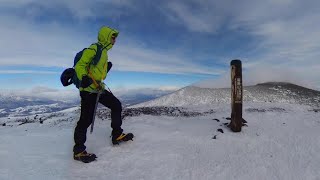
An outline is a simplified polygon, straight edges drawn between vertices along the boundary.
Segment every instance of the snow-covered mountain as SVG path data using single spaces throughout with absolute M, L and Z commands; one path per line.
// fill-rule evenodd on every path
M 288 83 L 278 82 L 271 82 L 267 83 L 264 83 L 253 86 L 245 86 L 243 92 L 244 102 L 258 102 L 281 103 L 292 103 L 308 105 L 318 107 L 320 107 L 320 92 L 318 91 L 306 88 L 296 85 Z M 143 103 L 131 107 L 143 107 L 166 106 L 191 106 L 206 105 L 220 103 L 231 103 L 231 88 L 212 89 L 208 88 L 202 88 L 193 86 L 189 86 L 175 92 L 165 96 Z
M 115 94 L 120 100 L 121 101 L 123 106 L 125 107 L 144 102 L 158 98 L 171 93 L 174 91 L 170 89 L 163 89 L 165 90 L 159 89 L 145 88 L 147 89 L 142 89 L 130 90 L 119 92 L 115 92 Z

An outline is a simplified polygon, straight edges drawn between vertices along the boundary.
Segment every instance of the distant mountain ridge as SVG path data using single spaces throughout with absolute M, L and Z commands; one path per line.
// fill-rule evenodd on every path
M 73 107 L 80 106 L 80 97 L 77 96 L 67 99 L 60 98 L 60 100 L 56 100 L 48 98 L 44 96 L 39 97 L 35 96 L 20 95 L 12 93 L 6 93 L 0 93 L 0 117 L 12 117 L 34 115 L 39 114 L 56 112 Z M 142 92 L 136 91 L 130 92 L 126 92 L 116 96 L 120 99 L 124 107 L 154 99 L 170 93 L 173 91 L 165 90 L 156 90 L 150 89 L 147 91 Z
M 0 95 L 0 117 L 13 116 L 22 116 L 31 114 L 42 113 L 46 113 L 59 111 L 73 106 L 77 103 L 76 102 L 70 101 L 71 102 L 63 101 L 58 101 L 45 98 L 40 98 L 24 96 L 4 95 Z
M 289 83 L 283 82 L 269 82 L 265 83 L 261 83 L 253 86 L 248 86 L 244 87 L 243 94 L 244 101 L 259 102 L 268 102 L 291 103 L 295 103 L 313 106 L 316 107 L 320 107 L 320 92 L 315 90 L 309 89 L 304 87 Z M 132 107 L 141 107 L 164 106 L 172 106 L 174 107 L 179 106 L 202 105 L 218 103 L 230 103 L 231 99 L 231 88 L 210 89 L 212 88 L 203 88 L 192 86 L 188 86 L 171 94 L 146 102 L 137 105 Z

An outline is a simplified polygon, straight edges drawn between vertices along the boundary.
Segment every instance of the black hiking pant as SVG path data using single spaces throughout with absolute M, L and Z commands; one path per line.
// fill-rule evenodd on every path
M 97 93 L 91 93 L 83 91 L 81 93 L 80 91 L 81 101 L 81 115 L 74 132 L 74 140 L 75 144 L 73 150 L 75 154 L 79 153 L 85 150 L 86 148 L 85 144 L 86 140 L 87 129 L 91 124 L 92 123 L 95 106 L 97 95 Z M 112 136 L 118 137 L 123 131 L 121 128 L 122 122 L 121 116 L 122 108 L 121 102 L 111 93 L 105 90 L 100 96 L 99 101 L 102 104 L 110 109 L 111 109 L 111 118 Z

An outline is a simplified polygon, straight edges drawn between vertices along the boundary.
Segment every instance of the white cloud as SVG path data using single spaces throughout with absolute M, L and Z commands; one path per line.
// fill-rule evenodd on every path
M 208 23 L 216 23 L 218 27 L 217 29 L 221 29 L 226 26 L 231 30 L 235 32 L 244 32 L 251 36 L 256 42 L 256 47 L 250 53 L 250 49 L 247 56 L 243 57 L 243 65 L 246 69 L 246 79 L 250 84 L 268 81 L 287 81 L 313 88 L 320 89 L 320 83 L 318 79 L 320 76 L 319 62 L 320 52 L 320 24 L 318 23 L 320 16 L 319 10 L 320 2 L 315 0 L 302 1 L 294 0 L 285 0 L 281 1 L 275 0 L 271 0 L 260 2 L 246 0 L 230 3 L 232 1 L 216 2 L 211 3 L 216 5 L 211 7 L 209 1 L 191 1 L 203 9 L 209 6 L 212 11 L 205 11 L 206 15 L 194 13 L 191 11 L 184 17 L 192 16 Z M 228 79 L 226 75 L 222 75 L 220 79 L 215 81 L 220 86 L 229 86 L 229 83 L 223 83 Z M 214 20 L 214 17 L 221 15 L 229 17 L 229 22 L 222 23 Z M 222 12 L 216 9 L 223 5 L 224 7 L 227 3 L 230 8 L 224 8 Z M 194 31 L 192 24 L 186 23 L 184 24 L 189 30 Z M 213 29 L 211 33 L 218 31 Z
M 118 66 L 117 70 L 125 71 L 148 72 L 152 72 L 174 74 L 188 74 L 192 73 L 199 74 L 215 75 L 219 75 L 224 71 L 217 68 L 209 67 L 205 65 L 202 65 L 194 61 L 188 57 L 185 57 L 174 53 L 166 52 L 157 52 L 151 49 L 146 48 L 137 46 L 125 46 L 120 45 L 120 47 L 115 47 L 110 54 L 110 60 L 114 59 L 114 61 Z
M 41 71 L 29 70 L 0 70 L 0 74 L 57 74 L 62 72 L 45 71 Z
M 75 101 L 80 99 L 78 90 L 74 89 L 67 88 L 63 89 L 56 89 L 50 88 L 43 86 L 36 86 L 36 87 L 21 89 L 12 89 L 8 90 L 2 89 L 0 91 L 1 95 L 8 96 L 19 96 L 28 97 L 41 98 L 53 100 L 70 102 Z
M 168 18 L 175 23 L 184 25 L 192 31 L 197 32 L 203 32 L 210 33 L 215 32 L 221 23 L 222 19 L 223 19 L 221 16 L 217 15 L 210 14 L 209 18 L 207 9 L 200 7 L 201 9 L 197 11 L 194 10 L 194 8 L 182 2 L 169 2 L 167 6 L 167 11 L 165 13 Z M 208 21 L 209 19 L 210 17 L 210 21 Z
M 250 37 L 256 43 L 254 49 L 248 51 L 245 56 L 236 58 L 243 59 L 243 64 L 253 81 L 272 80 L 278 77 L 283 77 L 290 72 L 296 78 L 282 80 L 302 81 L 313 85 L 320 86 L 319 78 L 320 36 L 319 10 L 320 2 L 316 0 L 301 1 L 297 0 L 269 0 L 261 2 L 248 0 L 239 1 L 227 0 L 223 1 L 197 0 L 163 1 L 157 5 L 172 24 L 182 26 L 191 32 L 218 35 L 225 30 L 244 33 Z M 27 18 L 23 18 L 9 14 L 8 16 L 2 15 L 0 19 L 2 26 L 0 30 L 0 42 L 1 66 L 12 65 L 54 66 L 63 67 L 72 66 L 72 60 L 75 53 L 95 40 L 96 35 L 89 37 L 82 37 L 80 32 L 75 31 L 70 27 L 66 27 L 54 22 L 41 25 L 35 24 Z M 226 70 L 220 68 L 208 67 L 192 60 L 191 58 L 173 51 L 169 52 L 156 50 L 152 47 L 141 47 L 139 41 L 123 36 L 124 41 L 119 41 L 115 47 L 110 53 L 110 60 L 117 64 L 114 68 L 120 71 L 155 72 L 161 73 L 223 75 Z M 67 8 L 75 18 L 82 19 L 100 15 L 95 12 L 96 4 L 102 3 L 101 7 L 109 4 L 116 16 L 130 11 L 119 11 L 123 8 L 139 11 L 139 4 L 128 0 L 114 1 L 104 1 L 100 0 L 92 1 L 40 1 L 32 0 L 20 1 L 2 0 L 3 7 L 22 8 L 31 3 L 54 9 Z M 39 12 L 35 8 L 29 12 L 31 16 L 37 16 Z M 264 67 L 271 70 L 260 70 Z M 14 71 L 6 71 L 9 73 Z
M 129 8 L 135 8 L 135 3 L 129 0 L 116 0 L 118 1 L 110 0 L 93 0 L 89 1 L 81 0 L 67 0 L 69 1 L 61 0 L 50 1 L 28 0 L 1 0 L 0 2 L 3 8 L 12 8 L 17 10 L 26 11 L 28 16 L 24 18 L 35 17 L 41 15 L 45 11 L 51 11 L 55 13 L 59 13 L 63 10 L 69 11 L 71 16 L 76 19 L 80 20 L 88 18 L 95 18 L 101 15 L 106 14 L 112 14 L 115 15 L 124 13 L 121 11 L 114 10 L 122 7 Z
M 37 26 L 28 21 L 24 21 L 17 17 L 9 17 L 1 16 L 0 21 L 3 25 L 0 31 L 0 48 L 1 58 L 0 65 L 3 66 L 19 65 L 42 66 L 48 67 L 52 66 L 63 67 L 71 66 L 76 47 L 80 48 L 81 44 L 84 44 L 84 40 L 75 37 L 82 37 L 77 32 L 67 27 L 63 27 L 55 23 Z
M 37 25 L 14 16 L 1 16 L 0 23 L 5 25 L 0 30 L 0 39 L 1 37 L 0 48 L 1 57 L 0 66 L 6 66 L 23 65 L 45 67 L 72 67 L 74 55 L 80 50 L 96 40 L 96 34 L 93 34 L 89 37 L 83 37 L 83 35 L 73 29 L 69 26 L 65 26 L 55 23 Z M 178 74 L 194 74 L 218 75 L 222 73 L 222 70 L 212 68 L 205 65 L 201 65 L 188 57 L 183 56 L 174 52 L 161 51 L 152 49 L 152 47 L 140 47 L 138 42 L 129 37 L 120 37 L 125 41 L 118 41 L 110 53 L 110 60 L 117 64 L 114 69 L 121 71 L 150 72 Z M 15 72 L 22 73 L 22 71 L 16 70 L 4 71 L 3 69 L 2 73 L 13 73 Z M 34 71 L 25 71 L 31 73 Z M 46 73 L 44 72 L 36 72 L 39 73 Z M 115 55 L 113 57 L 113 51 Z

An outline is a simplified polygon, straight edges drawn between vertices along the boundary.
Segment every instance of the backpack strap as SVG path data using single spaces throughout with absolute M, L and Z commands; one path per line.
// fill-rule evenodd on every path
M 102 53 L 103 49 L 104 49 L 102 45 L 98 43 L 95 43 L 95 44 L 97 47 L 96 54 L 93 58 L 90 64 L 95 65 L 97 65 L 100 60 Z M 92 74 L 88 66 L 88 72 L 90 77 L 93 81 L 93 84 L 97 87 L 95 88 L 99 88 L 100 86 L 96 80 L 94 79 Z M 92 45 L 94 45 L 93 43 Z
M 97 65 L 101 57 L 103 49 L 104 49 L 102 45 L 98 43 L 95 43 L 95 44 L 97 47 L 96 54 L 92 60 L 91 64 L 96 65 Z

